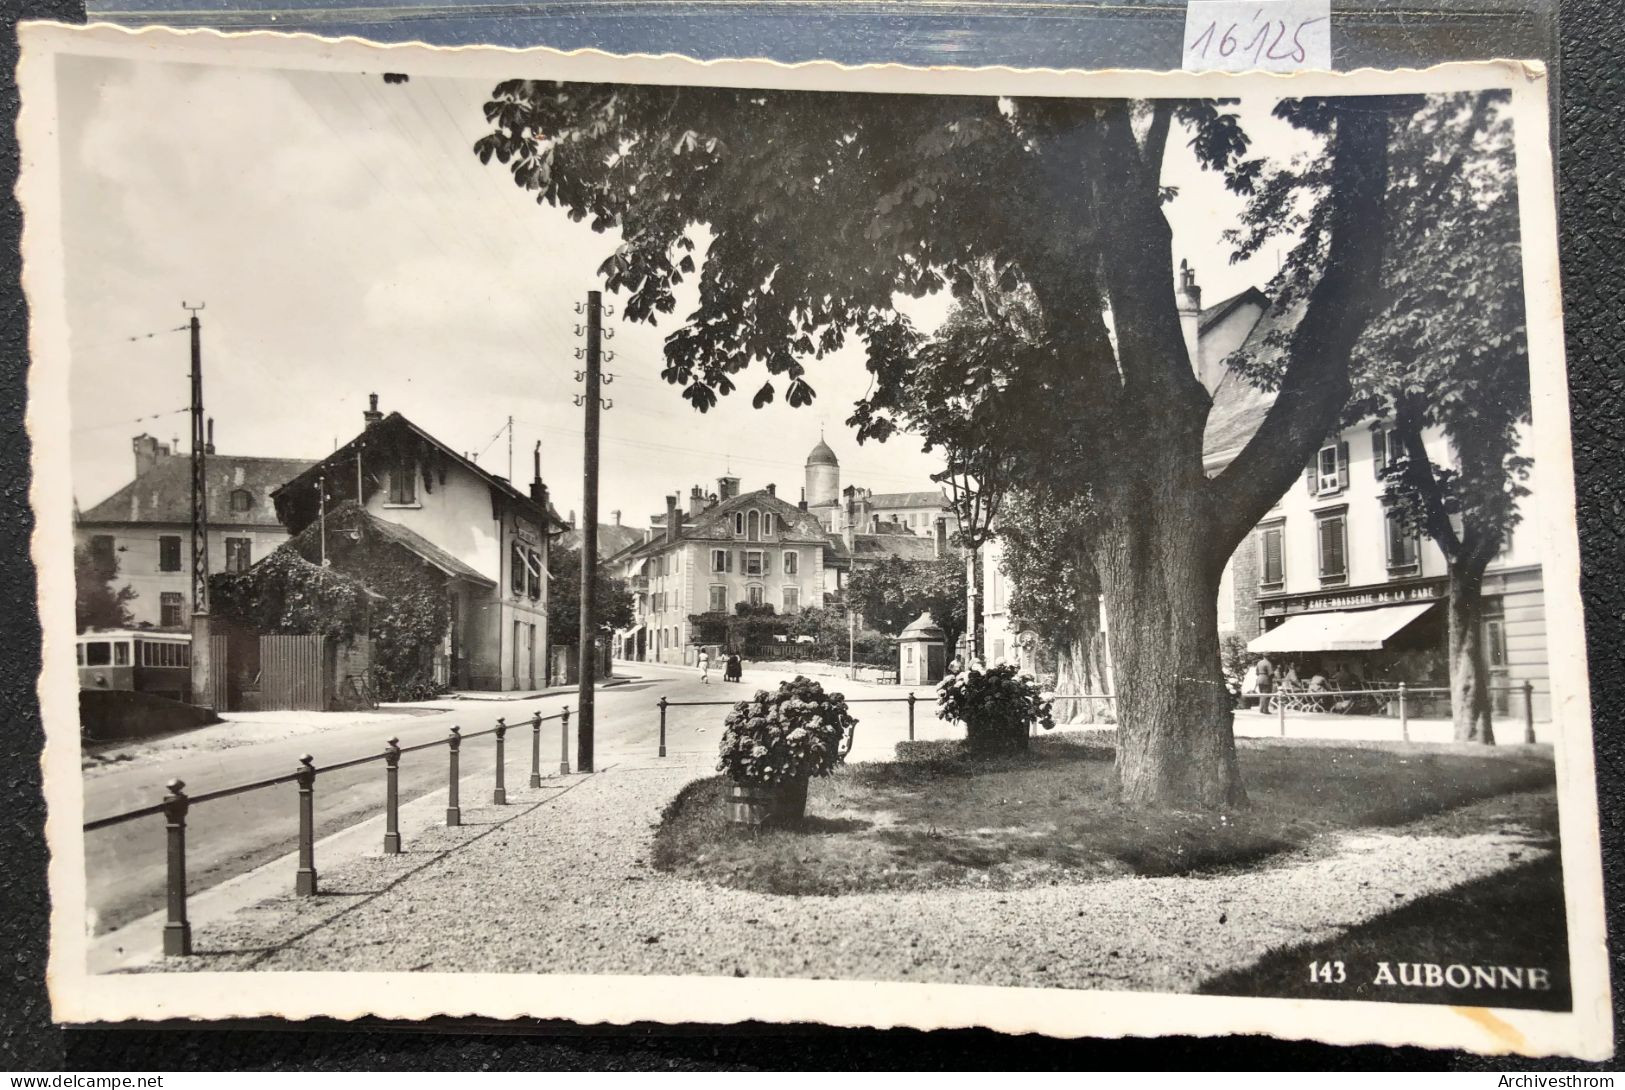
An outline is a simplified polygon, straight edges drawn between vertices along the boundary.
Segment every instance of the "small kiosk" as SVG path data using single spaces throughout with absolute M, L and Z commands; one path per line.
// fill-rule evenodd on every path
M 943 678 L 945 662 L 945 636 L 928 611 L 907 626 L 898 637 L 899 674 L 898 679 L 900 686 L 914 686 L 934 684 Z

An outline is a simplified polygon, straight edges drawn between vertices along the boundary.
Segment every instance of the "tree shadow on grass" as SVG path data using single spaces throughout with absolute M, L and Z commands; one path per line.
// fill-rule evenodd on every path
M 1572 1009 L 1562 874 L 1555 851 L 1540 859 L 1422 898 L 1359 925 L 1330 940 L 1278 949 L 1250 966 L 1209 979 L 1198 989 L 1202 994 L 1262 997 L 1341 999 L 1567 1011 Z M 1324 979 L 1311 980 L 1311 963 L 1333 966 Z M 1444 973 L 1460 966 L 1451 976 L 1457 982 L 1469 980 L 1469 987 L 1452 987 Z M 1436 967 L 1438 983 L 1428 986 L 1429 964 Z M 1380 967 L 1386 962 L 1393 983 L 1387 983 Z

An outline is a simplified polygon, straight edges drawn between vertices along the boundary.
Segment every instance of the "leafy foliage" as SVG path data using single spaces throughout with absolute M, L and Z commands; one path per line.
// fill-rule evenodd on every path
M 829 775 L 841 761 L 841 742 L 857 725 L 841 693 L 827 693 L 818 682 L 801 676 L 781 683 L 775 692 L 759 691 L 751 698 L 736 703 L 726 719 L 717 768 L 738 783 L 779 784 L 806 777 Z
M 1001 554 L 1001 569 L 1010 582 L 1008 608 L 1013 625 L 1017 630 L 1030 629 L 1052 647 L 1067 645 L 1082 629 L 1094 627 L 1099 587 L 1084 528 L 1088 511 L 1088 499 L 1047 495 L 1047 491 L 1023 490 L 1012 493 L 1005 502 L 997 532 L 1004 545 Z
M 330 513 L 329 566 L 324 567 L 304 554 L 322 547 L 308 532 L 293 539 L 243 573 L 222 573 L 211 578 L 211 606 L 219 616 L 258 631 L 324 635 L 342 641 L 361 634 L 374 640 L 372 687 L 382 700 L 415 700 L 445 691 L 434 679 L 435 655 L 450 628 L 450 606 L 445 576 L 375 531 L 351 504 Z M 349 533 L 338 532 L 340 525 L 349 525 Z
M 1035 680 L 1030 675 L 1020 674 L 1015 664 L 1005 664 L 982 669 L 975 666 L 944 678 L 938 687 L 939 718 L 965 724 L 967 749 L 976 754 L 998 754 L 1026 748 L 1029 732 L 1035 724 L 1048 731 L 1055 726 L 1050 704 L 1043 697 Z
M 138 594 L 128 585 L 114 590 L 112 584 L 118 575 L 119 567 L 116 557 L 105 563 L 98 560 L 88 546 L 79 545 L 74 548 L 74 564 L 76 595 L 76 627 L 80 633 L 92 628 L 102 629 L 128 627 L 133 621 L 128 605 Z
M 945 634 L 947 646 L 952 647 L 965 629 L 967 601 L 964 562 L 956 558 L 916 561 L 906 561 L 897 557 L 890 557 L 877 565 L 855 568 L 848 584 L 848 600 L 870 626 L 883 633 L 895 635 L 927 610 Z
M 246 571 L 214 574 L 210 580 L 210 605 L 215 615 L 262 633 L 317 634 L 345 641 L 367 627 L 368 595 L 366 586 L 359 577 L 307 561 L 291 544 L 285 544 Z
M 556 645 L 576 645 L 580 637 L 581 563 L 580 552 L 554 544 L 548 555 L 548 598 L 547 609 L 549 639 Z M 599 632 L 605 635 L 630 626 L 635 618 L 634 599 L 625 581 L 614 576 L 601 564 L 595 569 L 594 600 Z

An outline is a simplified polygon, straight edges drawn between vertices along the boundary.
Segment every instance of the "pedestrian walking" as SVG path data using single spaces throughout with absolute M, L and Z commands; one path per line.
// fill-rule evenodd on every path
M 709 671 L 710 659 L 708 653 L 702 648 L 698 654 L 698 663 L 701 675 L 702 684 L 709 684 Z

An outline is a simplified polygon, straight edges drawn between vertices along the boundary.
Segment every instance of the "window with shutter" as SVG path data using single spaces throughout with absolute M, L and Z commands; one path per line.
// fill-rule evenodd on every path
M 1391 574 L 1411 574 L 1416 570 L 1418 562 L 1418 543 L 1415 533 L 1406 527 L 1398 511 L 1390 509 L 1385 514 L 1387 564 Z
M 1320 559 L 1320 576 L 1323 582 L 1338 582 L 1347 580 L 1347 564 L 1345 534 L 1346 517 L 1343 511 L 1317 515 L 1317 525 Z
M 1381 479 L 1388 464 L 1388 430 L 1382 427 L 1374 425 L 1371 430 L 1372 450 L 1372 462 L 1374 476 Z
M 178 572 L 182 570 L 181 553 L 181 537 L 165 535 L 159 538 L 159 570 L 166 572 Z
M 727 606 L 726 600 L 727 590 L 725 586 L 719 585 L 714 585 L 709 588 L 709 600 L 708 604 L 710 612 L 726 612 Z
M 727 568 L 727 550 L 713 549 L 711 552 L 711 571 L 715 573 L 720 572 L 724 572 Z
M 1349 444 L 1345 441 L 1338 441 L 1336 450 L 1337 462 L 1338 486 L 1339 490 L 1347 490 L 1349 482 L 1349 473 L 1350 451 Z
M 1315 458 L 1311 460 L 1305 471 L 1305 483 L 1309 495 L 1314 496 L 1318 495 L 1319 472 L 1319 458 L 1318 453 Z
M 1261 528 L 1260 535 L 1261 556 L 1260 561 L 1260 584 L 1265 589 L 1279 589 L 1284 583 L 1284 557 L 1283 553 L 1284 531 L 1284 524 L 1279 522 Z

